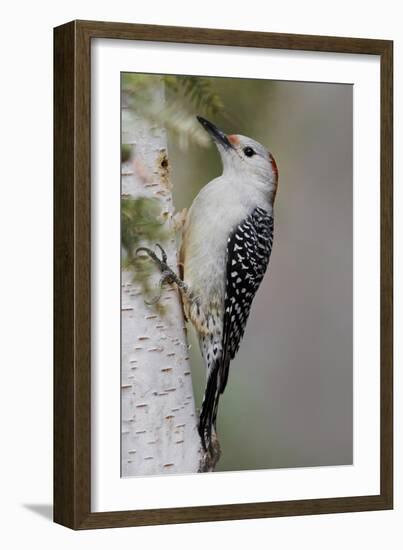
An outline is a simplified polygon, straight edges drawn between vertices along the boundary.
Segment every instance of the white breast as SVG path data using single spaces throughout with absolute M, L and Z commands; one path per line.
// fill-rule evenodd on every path
M 193 202 L 184 229 L 184 235 L 182 247 L 182 259 L 184 270 L 184 280 L 201 299 L 204 305 L 214 304 L 221 305 L 224 300 L 226 268 L 226 251 L 228 238 L 237 225 L 258 206 L 267 210 L 272 209 L 263 193 L 247 183 L 231 179 L 222 176 L 210 182 L 203 188 Z

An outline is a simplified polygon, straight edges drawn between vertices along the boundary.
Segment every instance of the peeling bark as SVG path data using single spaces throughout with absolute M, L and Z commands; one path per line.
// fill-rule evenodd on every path
M 137 476 L 167 473 L 190 473 L 199 471 L 201 456 L 201 444 L 197 429 L 197 422 L 185 327 L 181 299 L 176 288 L 165 286 L 159 302 L 163 307 L 162 314 L 156 307 L 145 304 L 141 285 L 134 283 L 132 271 L 122 269 L 121 292 L 121 344 L 122 348 L 121 381 L 121 428 L 122 432 L 121 465 L 122 476 Z M 173 209 L 165 129 L 149 122 L 122 97 L 122 145 L 130 146 L 131 154 L 130 160 L 122 164 L 122 195 L 126 198 L 153 197 L 160 201 L 163 221 L 169 232 L 169 238 L 163 245 L 168 257 L 169 266 L 177 270 L 177 247 L 173 219 Z M 163 105 L 164 99 L 163 82 L 155 88 L 156 99 Z M 160 275 L 156 269 L 149 282 L 157 288 Z M 144 242 L 140 245 L 154 248 L 155 242 Z

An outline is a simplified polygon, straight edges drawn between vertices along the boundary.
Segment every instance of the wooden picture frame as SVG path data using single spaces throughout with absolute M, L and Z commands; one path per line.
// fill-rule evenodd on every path
M 393 505 L 393 415 L 392 395 L 393 377 L 393 292 L 392 180 L 393 176 L 393 42 L 380 40 L 299 35 L 85 21 L 73 21 L 54 29 L 54 344 L 54 521 L 73 529 L 102 528 L 315 514 L 391 509 Z M 362 54 L 380 56 L 381 74 L 381 281 L 381 450 L 380 493 L 367 496 L 158 509 L 117 511 L 92 513 L 90 498 L 91 463 L 90 364 L 91 351 L 90 232 L 91 208 L 90 179 L 90 120 L 91 42 L 93 38 L 104 38 L 279 49 Z

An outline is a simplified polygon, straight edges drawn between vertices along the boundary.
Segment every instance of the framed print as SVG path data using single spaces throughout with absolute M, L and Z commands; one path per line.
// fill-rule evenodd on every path
M 390 509 L 393 505 L 392 293 L 393 45 L 391 41 L 79 21 L 56 27 L 54 35 L 54 244 L 54 521 L 74 529 L 81 529 Z

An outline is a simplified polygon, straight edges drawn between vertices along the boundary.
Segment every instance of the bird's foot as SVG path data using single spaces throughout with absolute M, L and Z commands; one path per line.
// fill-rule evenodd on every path
M 156 245 L 159 249 L 161 253 L 161 260 L 154 251 L 149 248 L 145 247 L 141 247 L 136 250 L 136 256 L 141 252 L 145 252 L 159 268 L 161 272 L 161 277 L 159 283 L 159 292 L 156 297 L 151 300 L 146 302 L 147 305 L 153 305 L 157 303 L 160 299 L 162 295 L 162 288 L 165 283 L 171 284 L 175 283 L 181 290 L 186 291 L 187 287 L 186 285 L 177 275 L 167 263 L 167 255 L 165 251 L 157 242 Z

